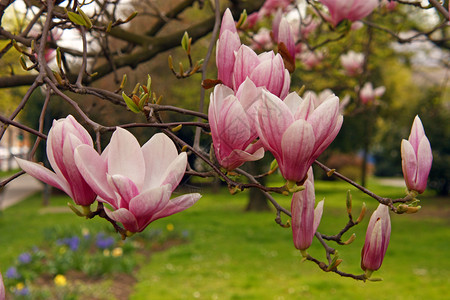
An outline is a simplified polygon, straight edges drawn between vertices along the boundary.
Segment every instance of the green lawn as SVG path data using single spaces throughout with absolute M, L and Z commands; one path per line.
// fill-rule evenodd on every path
M 219 194 L 212 194 L 202 191 L 204 195 L 194 207 L 177 215 L 153 223 L 146 231 L 166 228 L 167 224 L 173 224 L 176 230 L 189 232 L 190 242 L 172 247 L 165 251 L 152 253 L 151 259 L 134 274 L 138 280 L 130 299 L 253 299 L 360 299 L 442 299 L 448 296 L 448 287 L 450 283 L 450 262 L 447 258 L 450 234 L 449 219 L 449 199 L 422 198 L 422 211 L 415 215 L 392 215 L 392 230 L 391 241 L 382 268 L 373 276 L 384 278 L 382 282 L 359 282 L 320 270 L 311 262 L 301 262 L 300 254 L 293 247 L 290 229 L 281 228 L 273 221 L 276 215 L 272 212 L 262 213 L 244 213 L 247 193 L 231 196 L 225 190 Z M 60 224 L 84 227 L 89 226 L 104 227 L 102 220 L 85 220 L 72 214 L 52 213 L 40 213 L 40 199 L 37 195 L 5 211 L 0 216 L 0 268 L 3 272 L 22 251 L 43 243 L 42 229 L 56 224 Z M 334 234 L 346 224 L 345 195 L 348 185 L 341 183 L 316 182 L 316 194 L 318 199 L 326 198 L 323 219 L 319 229 L 322 233 Z M 353 192 L 353 206 L 356 217 L 363 200 L 368 204 L 368 213 L 362 224 L 352 229 L 347 236 L 355 231 L 357 238 L 352 245 L 336 247 L 344 260 L 340 270 L 359 274 L 360 250 L 364 240 L 365 228 L 371 213 L 376 206 L 376 202 L 358 192 Z M 395 197 L 402 196 L 404 188 L 383 187 L 372 183 L 371 188 L 384 196 Z M 323 260 L 323 251 L 316 239 L 309 250 L 310 254 Z M 67 199 L 60 197 L 51 200 L 54 206 L 62 206 Z M 289 207 L 289 197 L 276 196 L 285 207 Z

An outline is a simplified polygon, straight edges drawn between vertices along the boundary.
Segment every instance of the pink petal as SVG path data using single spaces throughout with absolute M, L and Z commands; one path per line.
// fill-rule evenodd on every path
M 184 175 L 186 170 L 187 162 L 187 156 L 186 152 L 182 152 L 175 158 L 165 171 L 161 177 L 163 180 L 161 184 L 162 185 L 164 185 L 169 184 L 171 187 L 171 191 L 175 190 L 177 186 L 178 186 Z
M 222 35 L 225 30 L 228 30 L 232 32 L 237 33 L 236 26 L 231 12 L 229 8 L 227 8 L 223 15 L 220 30 L 220 35 Z
M 110 185 L 114 187 L 117 193 L 120 197 L 119 202 L 119 207 L 129 209 L 129 204 L 130 200 L 139 194 L 139 191 L 135 184 L 128 178 L 121 175 L 113 175 L 108 177 L 108 181 Z
M 303 180 L 310 166 L 307 163 L 312 153 L 314 147 L 315 141 L 313 129 L 309 123 L 302 119 L 296 121 L 290 126 L 287 129 L 283 134 L 281 143 L 282 153 L 282 157 L 281 161 L 278 161 L 281 173 L 285 179 L 299 182 Z
M 234 90 L 238 90 L 239 86 L 244 82 L 247 77 L 250 77 L 250 75 L 255 68 L 260 62 L 259 58 L 255 52 L 247 46 L 241 45 L 235 55 L 236 59 L 234 63 L 233 76 L 233 86 Z M 257 86 L 256 82 L 254 82 Z
M 112 205 L 113 207 L 118 208 L 118 205 L 113 187 L 108 183 L 107 176 L 107 164 L 93 148 L 87 145 L 80 145 L 75 149 L 74 154 L 75 161 L 77 168 L 82 175 L 85 181 L 87 182 L 94 192 L 106 202 Z
M 131 212 L 124 208 L 121 208 L 114 211 L 111 211 L 107 208 L 105 208 L 105 211 L 108 216 L 114 221 L 122 223 L 125 229 L 131 232 L 139 232 L 143 230 L 145 228 L 140 228 L 138 225 L 137 219 L 136 218 Z
M 190 193 L 192 194 L 188 194 L 177 197 L 173 199 L 169 200 L 165 207 L 153 216 L 152 221 L 180 212 L 189 208 L 197 202 L 202 196 L 201 194 L 195 193 Z
M 76 204 L 86 206 L 92 204 L 97 196 L 94 192 L 86 182 L 80 173 L 75 163 L 74 153 L 74 149 L 80 145 L 86 145 L 81 142 L 76 136 L 71 133 L 70 132 L 64 141 L 63 152 L 63 162 L 67 175 L 66 179 L 70 186 L 73 196 L 72 198 Z
M 290 110 L 294 116 L 295 114 L 299 108 L 301 103 L 303 102 L 303 99 L 299 96 L 297 92 L 292 92 L 287 95 L 283 101 Z
M 321 220 L 322 214 L 323 214 L 324 200 L 321 200 L 317 205 L 314 211 L 314 222 L 313 229 L 314 233 L 316 232 Z
M 258 134 L 265 148 L 270 151 L 275 155 L 281 156 L 282 151 L 281 146 L 281 138 L 288 127 L 294 122 L 294 118 L 288 107 L 276 96 L 263 90 L 261 104 L 258 108 L 258 124 L 257 128 Z
M 138 195 L 132 199 L 129 204 L 129 209 L 131 213 L 135 216 L 139 225 L 140 230 L 143 230 L 148 224 L 154 220 L 154 215 L 156 214 L 166 206 L 170 198 L 171 192 L 171 186 L 169 185 L 154 188 L 146 191 Z
M 417 159 L 416 154 L 412 146 L 408 141 L 403 139 L 401 145 L 402 168 L 405 181 L 407 186 L 410 190 L 415 188 L 415 185 L 417 173 Z
M 418 152 L 419 144 L 424 136 L 425 136 L 425 133 L 424 128 L 420 119 L 418 116 L 416 116 L 413 123 L 410 134 L 409 139 L 408 139 L 411 144 L 413 148 L 415 153 L 417 153 Z
M 417 155 L 417 190 L 419 193 L 423 192 L 426 188 L 428 176 L 431 169 L 433 157 L 431 147 L 429 141 L 426 137 L 423 137 L 419 145 Z
M 244 163 L 248 161 L 255 161 L 260 159 L 264 157 L 264 148 L 260 147 L 262 148 L 257 149 L 254 153 L 250 153 L 242 150 L 236 149 L 231 152 L 230 155 L 222 159 L 220 163 L 224 168 L 228 170 L 232 170 L 240 166 Z
M 111 175 L 119 174 L 129 178 L 134 182 L 140 190 L 143 186 L 145 174 L 145 162 L 141 148 L 136 138 L 131 133 L 124 129 L 117 127 L 116 131 L 113 134 L 110 141 L 110 147 L 108 155 L 108 173 Z
M 91 136 L 90 136 L 88 131 L 82 126 L 76 120 L 72 115 L 68 115 L 65 120 L 64 122 L 65 126 L 69 127 L 68 131 L 72 132 L 77 138 L 79 138 L 82 143 L 93 147 L 93 142 Z
M 145 162 L 145 176 L 143 190 L 145 190 L 160 186 L 165 179 L 163 175 L 167 170 L 174 160 L 176 160 L 178 156 L 178 151 L 173 141 L 169 137 L 162 133 L 156 133 L 142 148 L 142 152 Z M 184 166 L 183 173 L 184 173 L 186 166 Z
M 21 168 L 30 175 L 38 179 L 67 193 L 71 198 L 72 194 L 70 188 L 67 182 L 63 177 L 59 177 L 54 173 L 43 166 L 39 164 L 22 159 L 16 157 L 15 159 L 20 167 Z
M 216 44 L 216 65 L 218 69 L 218 79 L 222 81 L 222 83 L 229 87 L 233 87 L 233 70 L 235 63 L 235 51 L 237 51 L 241 45 L 240 39 L 238 33 L 227 30 L 221 34 L 219 39 Z
M 316 140 L 316 149 L 321 145 L 334 130 L 336 126 L 337 119 L 339 114 L 339 97 L 331 97 L 316 108 L 313 113 L 309 116 L 307 120 L 313 127 Z

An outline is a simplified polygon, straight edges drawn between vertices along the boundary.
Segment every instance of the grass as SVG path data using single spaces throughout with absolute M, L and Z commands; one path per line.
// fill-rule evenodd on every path
M 435 200 L 430 197 L 422 196 L 423 210 L 415 215 L 392 215 L 392 230 L 391 241 L 382 268 L 373 276 L 384 278 L 382 282 L 363 283 L 322 271 L 311 262 L 301 262 L 301 257 L 292 245 L 291 229 L 283 229 L 274 222 L 275 212 L 257 213 L 244 213 L 247 193 L 231 196 L 225 191 L 218 194 L 205 193 L 202 199 L 192 208 L 184 212 L 155 222 L 146 231 L 163 228 L 172 223 L 177 230 L 188 230 L 190 237 L 190 243 L 175 246 L 164 251 L 152 253 L 151 257 L 135 274 L 138 280 L 129 299 L 297 299 L 301 297 L 311 299 L 442 299 L 446 297 L 450 278 L 450 262 L 447 257 L 450 236 L 448 199 Z M 0 269 L 4 270 L 20 253 L 32 245 L 42 243 L 42 229 L 56 224 L 72 224 L 76 226 L 105 226 L 101 220 L 85 220 L 74 215 L 57 213 L 39 214 L 40 198 L 36 196 L 4 211 L 0 218 Z M 319 229 L 322 233 L 334 234 L 346 224 L 345 194 L 348 186 L 342 183 L 316 182 L 316 194 L 318 199 L 326 198 L 324 216 Z M 363 201 L 368 204 L 368 212 L 362 224 L 353 228 L 346 237 L 355 231 L 357 238 L 352 245 L 336 247 L 344 260 L 341 266 L 343 271 L 359 274 L 360 253 L 369 216 L 376 206 L 376 202 L 356 191 L 353 194 L 353 207 L 356 218 Z M 369 187 L 384 196 L 399 197 L 403 195 L 403 188 L 384 187 L 372 182 Z M 312 255 L 323 260 L 323 250 L 316 240 L 308 251 Z M 68 200 L 64 197 L 52 198 L 52 205 L 61 206 Z M 289 197 L 276 197 L 285 207 L 289 207 Z

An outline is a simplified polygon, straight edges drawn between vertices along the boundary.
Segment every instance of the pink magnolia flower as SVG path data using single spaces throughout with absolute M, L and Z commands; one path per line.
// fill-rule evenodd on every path
M 232 170 L 238 167 L 247 161 L 252 161 L 261 159 L 264 155 L 264 150 L 260 144 L 251 144 L 257 137 L 254 118 L 255 114 L 255 104 L 260 98 L 261 88 L 257 88 L 251 80 L 247 78 L 243 84 L 241 84 L 238 91 L 235 96 L 234 91 L 224 85 L 217 85 L 211 95 L 209 110 L 209 120 L 212 136 L 215 155 L 220 165 L 228 170 Z
M 245 45 L 242 45 L 237 52 L 233 73 L 233 88 L 236 92 L 240 85 L 245 81 L 247 77 L 251 79 L 254 84 L 258 87 L 264 87 L 269 91 L 282 99 L 288 94 L 290 85 L 290 78 L 289 71 L 285 68 L 283 60 L 280 54 L 275 55 L 273 51 L 267 52 L 257 55 L 252 49 Z
M 272 38 L 270 34 L 270 30 L 266 28 L 261 28 L 253 37 L 251 47 L 254 50 L 263 50 L 268 49 L 273 47 L 273 43 Z
M 331 15 L 330 22 L 335 26 L 340 22 L 345 19 L 352 21 L 356 21 L 362 19 L 368 15 L 378 6 L 379 2 L 378 0 L 320 0 L 326 7 L 327 5 L 330 15 Z
M 75 159 L 78 168 L 92 188 L 99 196 L 99 201 L 107 203 L 113 207 L 114 211 L 105 208 L 107 215 L 112 219 L 123 224 L 125 229 L 131 232 L 139 232 L 145 229 L 151 222 L 184 210 L 192 206 L 202 195 L 196 193 L 183 195 L 170 200 L 172 193 L 180 182 L 185 172 L 187 161 L 187 156 L 185 152 L 179 154 L 172 140 L 162 133 L 156 134 L 141 148 L 135 137 L 124 129 L 118 127 L 113 134 L 109 144 L 101 156 L 90 147 L 82 145 L 75 150 Z
M 258 121 L 259 125 L 256 127 L 261 141 L 266 149 L 270 151 L 275 157 L 278 163 L 281 173 L 286 180 L 302 183 L 306 175 L 309 168 L 317 157 L 325 150 L 334 139 L 340 130 L 343 121 L 343 117 L 339 112 L 339 99 L 335 95 L 331 96 L 316 108 L 311 97 L 307 96 L 304 100 L 296 93 L 292 93 L 287 96 L 284 101 L 272 94 L 263 90 L 261 103 L 258 107 Z
M 75 166 L 74 153 L 75 149 L 80 145 L 84 145 L 94 151 L 92 139 L 86 129 L 81 126 L 70 114 L 68 117 L 54 121 L 47 138 L 47 157 L 54 172 L 51 171 L 39 164 L 18 158 L 16 158 L 19 165 L 25 172 L 38 179 L 63 191 L 71 197 L 77 205 L 88 206 L 94 202 L 96 194 L 90 187 Z
M 314 91 L 309 90 L 305 91 L 304 95 L 305 99 L 307 96 L 311 97 L 314 104 L 315 109 L 316 108 L 331 96 L 335 95 L 331 89 L 326 89 L 322 91 L 317 95 Z M 341 99 L 339 106 L 342 115 L 344 111 L 350 100 L 350 96 L 346 95 L 345 97 Z
M 385 92 L 385 87 L 383 86 L 378 87 L 374 89 L 371 82 L 367 82 L 360 91 L 359 94 L 361 102 L 364 104 L 372 103 L 375 99 L 381 97 Z
M 248 16 L 246 20 L 246 25 L 249 29 L 253 28 L 260 19 L 260 17 L 259 12 L 255 12 L 248 15 Z
M 413 123 L 410 135 L 408 140 L 403 139 L 401 145 L 402 166 L 404 178 L 409 191 L 413 190 L 419 193 L 423 193 L 426 187 L 428 177 L 431 167 L 433 158 L 430 144 L 428 139 L 425 134 L 423 126 L 419 117 L 416 116 Z
M 383 0 L 382 3 L 382 4 L 388 11 L 392 11 L 395 10 L 398 5 L 398 2 L 389 0 Z
M 341 64 L 345 70 L 345 74 L 349 76 L 356 76 L 362 73 L 363 70 L 362 70 L 364 62 L 364 54 L 362 53 L 357 53 L 351 50 L 346 54 L 341 55 L 340 59 L 341 63 Z
M 304 52 L 299 55 L 300 58 L 302 62 L 308 70 L 312 69 L 321 63 L 321 62 L 324 58 L 324 53 L 322 52 L 313 52 L 307 51 L 309 52 Z
M 291 204 L 292 224 L 292 229 L 294 244 L 295 247 L 300 250 L 305 250 L 310 247 L 312 241 L 321 219 L 323 211 L 324 200 L 320 201 L 314 210 L 315 200 L 314 177 L 311 167 L 308 172 L 308 177 L 304 184 L 305 190 L 294 193 Z
M 235 62 L 235 53 L 241 45 L 240 39 L 236 29 L 234 20 L 230 10 L 228 8 L 223 15 L 219 37 L 217 41 L 216 48 L 216 65 L 218 69 L 218 78 L 224 84 L 233 89 L 233 70 Z
M 361 263 L 361 267 L 364 271 L 368 270 L 373 271 L 378 270 L 381 266 L 384 257 L 389 243 L 391 231 L 391 223 L 389 213 L 389 209 L 386 205 L 380 204 L 371 216 L 366 233 L 365 242 L 361 254 L 362 258 Z
M 258 13 L 262 16 L 268 16 L 273 14 L 279 9 L 286 10 L 287 7 L 291 4 L 292 0 L 266 0 Z

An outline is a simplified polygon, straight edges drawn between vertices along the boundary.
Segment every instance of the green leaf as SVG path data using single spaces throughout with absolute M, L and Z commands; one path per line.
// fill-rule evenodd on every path
M 76 13 L 67 11 L 69 12 L 67 12 L 68 17 L 74 24 L 83 26 L 87 27 L 87 25 L 85 19 L 80 15 Z
M 77 10 L 78 12 L 82 17 L 86 23 L 85 27 L 88 29 L 91 29 L 93 25 L 92 24 L 91 20 L 90 19 L 81 9 L 82 8 L 78 8 Z
M 139 113 L 140 111 L 139 107 L 135 104 L 133 100 L 127 96 L 124 92 L 122 92 L 122 96 L 127 106 L 132 112 Z
M 140 110 L 142 110 L 145 104 L 147 104 L 149 96 L 149 94 L 145 94 L 140 98 L 139 105 Z
M 189 36 L 187 32 L 185 32 L 182 39 L 181 44 L 182 48 L 187 52 L 188 50 L 189 40 Z

